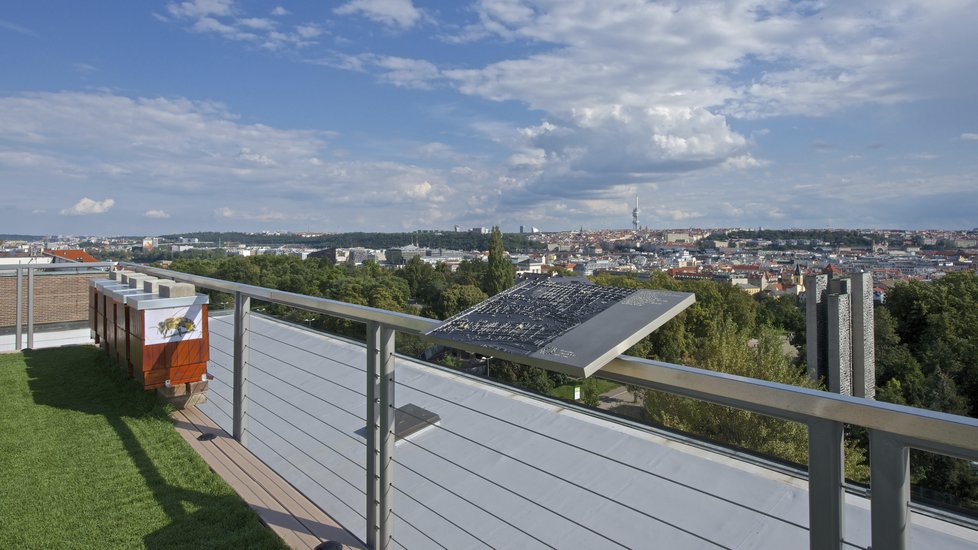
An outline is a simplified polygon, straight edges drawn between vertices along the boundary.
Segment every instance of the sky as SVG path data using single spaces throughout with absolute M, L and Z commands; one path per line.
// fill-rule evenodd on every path
M 642 226 L 655 228 L 708 227 L 978 228 L 978 0 L 729 1 L 549 0 L 348 0 L 280 3 L 239 0 L 100 2 L 12 0 L 0 9 L 0 233 L 108 235 L 157 234 L 197 231 L 404 231 L 492 226 L 514 233 L 521 225 L 546 230 L 628 228 L 637 194 Z

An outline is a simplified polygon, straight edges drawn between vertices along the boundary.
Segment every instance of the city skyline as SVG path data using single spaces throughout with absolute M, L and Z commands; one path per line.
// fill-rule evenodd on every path
M 671 3 L 488 0 L 458 5 L 406 0 L 357 0 L 311 6 L 218 0 L 115 5 L 106 11 L 71 2 L 17 5 L 0 14 L 0 178 L 3 182 L 0 233 L 159 234 L 193 231 L 409 231 L 425 227 L 534 225 L 547 232 L 586 227 L 627 228 L 637 194 L 641 201 L 642 227 L 974 228 L 978 197 L 978 64 L 971 52 L 970 31 L 978 21 L 976 2 L 851 2 L 843 6 L 783 2 Z

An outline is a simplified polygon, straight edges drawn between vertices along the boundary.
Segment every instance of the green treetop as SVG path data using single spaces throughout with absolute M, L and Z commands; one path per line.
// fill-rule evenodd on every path
M 488 264 L 487 269 L 483 276 L 482 287 L 488 296 L 492 296 L 509 288 L 514 285 L 514 271 L 511 263 L 505 255 L 501 232 L 498 226 L 494 226 L 492 232 L 490 240 Z

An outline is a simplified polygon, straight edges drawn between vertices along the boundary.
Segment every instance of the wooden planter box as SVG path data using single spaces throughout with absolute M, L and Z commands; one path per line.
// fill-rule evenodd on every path
M 108 353 L 108 342 L 107 335 L 109 324 L 108 324 L 105 292 L 109 289 L 122 289 L 129 285 L 123 282 L 123 276 L 132 272 L 120 271 L 110 271 L 107 279 L 96 279 L 90 281 L 90 307 L 94 311 L 90 311 L 90 318 L 93 322 L 94 338 L 96 342 L 104 351 Z
M 130 346 L 129 342 L 130 328 L 130 311 L 127 305 L 129 299 L 133 297 L 151 297 L 155 295 L 151 292 L 145 292 L 142 281 L 147 280 L 157 281 L 157 278 L 141 274 L 130 274 L 122 277 L 127 286 L 121 289 L 115 287 L 105 290 L 106 295 L 111 299 L 113 311 L 114 326 L 107 329 L 113 332 L 111 340 L 114 344 L 114 353 L 110 352 L 110 356 L 117 360 L 119 367 L 132 379 L 133 371 L 132 364 L 128 357 Z
M 114 322 L 107 330 L 112 333 L 111 340 L 114 344 L 113 350 L 109 352 L 110 357 L 116 359 L 119 367 L 131 378 L 133 377 L 132 365 L 129 359 L 130 339 L 130 310 L 127 305 L 129 299 L 135 297 L 153 297 L 153 293 L 147 293 L 140 289 L 130 287 L 124 290 L 114 289 L 106 290 L 107 302 L 107 308 L 111 307 L 113 312 L 111 316 Z
M 98 295 L 96 301 L 97 310 L 96 315 L 96 323 L 102 349 L 110 356 L 114 356 L 114 340 L 115 312 L 112 299 L 108 296 L 108 292 L 112 290 L 122 290 L 129 287 L 117 281 L 109 281 L 98 286 Z

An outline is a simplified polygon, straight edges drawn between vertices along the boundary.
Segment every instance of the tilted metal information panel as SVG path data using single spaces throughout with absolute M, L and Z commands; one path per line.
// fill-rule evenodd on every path
M 542 278 L 525 281 L 449 319 L 426 334 L 431 340 L 450 347 L 500 358 L 580 377 L 588 376 L 695 302 L 694 294 L 689 293 L 601 286 L 576 278 Z

